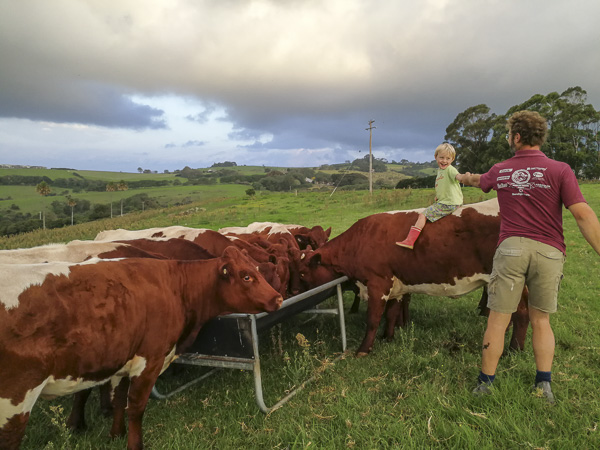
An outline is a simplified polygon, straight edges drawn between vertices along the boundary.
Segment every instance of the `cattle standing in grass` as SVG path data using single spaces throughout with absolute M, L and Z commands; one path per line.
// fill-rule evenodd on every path
M 127 396 L 127 411 L 129 426 L 128 449 L 143 448 L 141 428 L 142 417 L 153 386 L 158 376 L 178 354 L 193 342 L 203 324 L 217 315 L 235 312 L 254 313 L 277 310 L 283 298 L 268 285 L 249 260 L 238 250 L 232 247 L 224 252 L 223 257 L 202 261 L 181 261 L 148 259 L 94 260 L 79 264 L 53 263 L 24 266 L 8 265 L 1 268 L 0 305 L 0 447 L 9 449 L 18 448 L 23 437 L 31 409 L 38 397 L 53 397 L 68 394 L 110 381 L 116 387 L 122 379 L 130 379 L 130 385 Z M 125 434 L 124 426 L 114 426 L 111 430 L 112 437 Z
M 406 234 L 421 210 L 407 211 L 397 211 L 372 215 L 358 221 L 342 234 L 331 240 L 306 258 L 305 277 L 312 285 L 322 283 L 342 274 L 361 285 L 367 294 L 368 298 L 366 334 L 357 351 L 357 355 L 365 355 L 371 351 L 382 315 L 386 309 L 387 322 L 384 337 L 392 339 L 397 319 L 406 320 L 408 295 L 412 293 L 451 297 L 460 296 L 486 285 L 489 281 L 500 225 L 498 204 L 496 198 L 487 201 L 464 206 L 442 220 L 433 223 L 424 229 L 418 246 L 412 251 L 395 245 L 397 236 Z M 513 340 L 510 347 L 523 348 L 523 341 L 528 322 L 526 309 L 520 308 L 513 324 Z

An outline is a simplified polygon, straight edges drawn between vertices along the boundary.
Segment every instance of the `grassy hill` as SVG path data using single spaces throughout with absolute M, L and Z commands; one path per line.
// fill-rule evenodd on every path
M 597 369 L 600 359 L 600 304 L 596 300 L 600 282 L 593 274 L 600 268 L 600 261 L 582 237 L 572 216 L 565 211 L 564 221 L 568 255 L 559 300 L 559 310 L 552 318 L 557 344 L 553 376 L 557 404 L 552 408 L 529 391 L 535 373 L 529 333 L 524 352 L 504 355 L 500 363 L 496 390 L 490 398 L 473 398 L 470 393 L 478 374 L 485 320 L 477 315 L 478 291 L 457 299 L 414 295 L 410 306 L 412 322 L 406 329 L 398 329 L 393 343 L 377 340 L 372 354 L 363 359 L 352 356 L 365 332 L 365 304 L 358 314 L 345 314 L 349 352 L 332 365 L 332 358 L 339 355 L 340 344 L 337 320 L 323 315 L 311 318 L 301 315 L 263 333 L 260 338 L 263 384 L 268 406 L 278 400 L 285 392 L 315 374 L 316 379 L 281 408 L 266 416 L 259 412 L 254 400 L 252 373 L 239 370 L 223 370 L 167 400 L 150 400 L 144 419 L 144 439 L 149 448 L 172 449 L 195 448 L 531 448 L 596 448 L 600 447 Z M 93 238 L 99 230 L 119 228 L 139 229 L 157 226 L 180 225 L 213 229 L 259 221 L 331 226 L 335 237 L 360 218 L 376 212 L 427 206 L 435 196 L 433 189 L 379 190 L 371 196 L 367 191 L 305 192 L 266 192 L 254 197 L 212 199 L 51 230 L 40 230 L 9 238 L 0 238 L 0 248 L 28 247 L 44 243 Z M 46 448 L 121 449 L 127 445 L 125 439 L 110 440 L 107 436 L 112 422 L 99 413 L 99 403 L 94 393 L 87 409 L 88 431 L 71 435 L 63 424 L 70 411 L 71 397 L 63 397 L 48 401 L 39 400 L 33 409 L 22 450 Z M 203 373 L 201 368 L 188 367 L 178 372 L 167 371 L 159 380 L 159 391 L 164 392 Z M 581 186 L 587 200 L 596 211 L 600 211 L 600 186 L 591 184 Z M 479 201 L 492 196 L 473 188 L 464 188 L 465 202 Z M 343 296 L 347 310 L 354 296 L 349 292 Z

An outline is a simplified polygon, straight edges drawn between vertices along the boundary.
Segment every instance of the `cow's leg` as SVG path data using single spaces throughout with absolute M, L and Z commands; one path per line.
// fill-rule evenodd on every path
M 13 380 L 13 384 L 3 379 L 4 384 L 0 386 L 0 450 L 18 450 L 23 439 L 30 415 L 32 409 L 47 381 L 44 381 L 33 389 L 27 389 L 27 386 L 23 386 L 24 392 L 20 396 L 14 386 L 18 381 Z M 10 398 L 8 395 L 7 388 L 12 388 Z
M 377 282 L 371 281 L 368 286 L 367 326 L 365 336 L 356 353 L 357 357 L 366 356 L 372 349 L 380 322 L 385 309 L 386 302 L 383 298 L 384 294 L 390 291 L 389 290 L 377 285 Z
M 484 286 L 478 307 L 479 311 L 479 315 L 482 316 L 488 317 L 489 315 L 489 311 L 490 311 L 487 305 L 488 299 L 488 293 L 487 286 Z
M 404 294 L 400 300 L 389 300 L 386 305 L 386 325 L 384 334 L 384 338 L 389 341 L 393 339 L 396 327 L 406 327 L 408 324 L 410 319 L 409 314 L 409 306 L 411 298 L 411 294 Z
M 86 428 L 85 415 L 85 406 L 90 394 L 91 394 L 92 389 L 90 388 L 78 392 L 73 395 L 73 401 L 72 405 L 71 412 L 66 422 L 67 427 L 72 431 L 81 431 Z
M 512 314 L 513 331 L 510 343 L 509 350 L 523 350 L 529 322 L 528 297 L 528 292 L 527 287 L 524 287 L 521 299 L 516 312 Z
M 24 436 L 30 413 L 28 412 L 14 415 L 8 419 L 8 420 L 0 430 L 0 450 L 17 450 L 20 448 L 20 444 Z M 5 399 L 0 399 L 1 401 Z M 0 418 L 2 418 L 1 414 Z
M 108 392 L 109 398 L 112 392 L 112 407 L 113 421 L 111 429 L 109 434 L 111 438 L 125 436 L 126 432 L 125 419 L 125 412 L 127 405 L 127 401 L 129 386 L 129 378 L 125 377 L 120 379 L 114 377 L 109 384 L 103 385 L 108 387 Z
M 349 313 L 354 314 L 358 313 L 361 300 L 359 295 L 355 293 L 355 296 L 353 302 L 349 311 Z
M 385 308 L 386 318 L 385 329 L 384 333 L 383 338 L 389 342 L 389 341 L 393 340 L 396 325 L 397 326 L 402 326 L 404 321 L 402 303 L 403 305 L 403 300 L 391 299 L 386 302 Z
M 99 385 L 100 407 L 101 411 L 104 417 L 111 417 L 113 413 L 113 407 L 111 397 L 112 387 L 110 383 L 106 383 L 100 386 Z
M 141 375 L 131 379 L 128 397 L 128 403 L 127 407 L 129 431 L 128 432 L 128 450 L 138 450 L 143 448 L 142 425 L 143 416 L 153 387 L 163 367 L 164 360 L 157 362 L 158 361 L 149 362 Z
M 411 299 L 411 294 L 404 294 L 402 297 L 402 316 L 403 320 L 401 324 L 396 324 L 403 327 L 405 327 L 409 324 L 410 320 L 410 316 L 409 307 Z

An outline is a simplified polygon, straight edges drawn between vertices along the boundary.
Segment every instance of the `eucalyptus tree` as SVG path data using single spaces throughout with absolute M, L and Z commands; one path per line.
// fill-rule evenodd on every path
M 551 158 L 568 163 L 578 177 L 589 178 L 597 178 L 600 174 L 598 131 L 600 124 L 600 114 L 591 104 L 587 103 L 587 92 L 577 85 L 568 89 L 561 93 L 554 92 L 544 95 L 536 94 L 524 103 L 514 106 L 509 110 L 508 114 L 525 109 L 533 110 L 538 112 L 547 119 L 549 128 L 548 138 L 541 149 Z
M 496 134 L 501 134 L 497 129 L 499 118 L 495 114 L 490 112 L 490 108 L 485 104 L 470 107 L 456 116 L 455 120 L 447 127 L 445 139 L 455 147 L 457 153 L 456 158 L 456 165 L 460 172 L 471 172 L 480 173 L 488 170 L 493 163 L 503 159 L 505 149 L 498 137 L 494 138 Z M 491 143 L 500 143 L 501 154 L 498 154 L 497 146 Z

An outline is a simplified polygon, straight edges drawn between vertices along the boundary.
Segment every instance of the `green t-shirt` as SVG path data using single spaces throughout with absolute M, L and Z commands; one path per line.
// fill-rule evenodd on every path
M 456 179 L 456 175 L 459 173 L 455 167 L 450 165 L 445 169 L 438 169 L 435 186 L 436 192 L 437 202 L 447 205 L 463 205 L 463 196 L 460 184 Z

